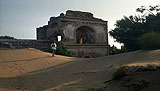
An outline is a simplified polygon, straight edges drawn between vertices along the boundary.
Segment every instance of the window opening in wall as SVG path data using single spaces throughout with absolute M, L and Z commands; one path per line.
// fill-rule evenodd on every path
M 63 38 L 59 35 L 60 36 L 57 36 L 58 41 L 59 43 L 62 39 L 60 38 Z

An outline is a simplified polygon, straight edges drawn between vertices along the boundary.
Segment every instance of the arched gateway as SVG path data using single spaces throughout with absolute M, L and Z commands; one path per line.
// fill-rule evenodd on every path
M 60 16 L 56 17 L 51 17 L 48 23 L 49 24 L 39 28 L 37 28 L 37 39 L 40 40 L 58 40 L 56 39 L 59 34 L 62 38 L 61 42 L 62 41 L 67 47 L 68 45 L 69 51 L 71 51 L 73 55 L 73 56 L 80 57 L 96 57 L 108 55 L 108 34 L 107 25 L 107 21 L 101 20 L 103 19 L 94 18 L 92 13 L 87 12 L 75 11 L 68 10 L 66 13 L 66 14 L 61 13 Z
M 83 26 L 79 27 L 76 31 L 76 43 L 79 44 L 95 44 L 95 31 L 89 27 L 87 26 Z

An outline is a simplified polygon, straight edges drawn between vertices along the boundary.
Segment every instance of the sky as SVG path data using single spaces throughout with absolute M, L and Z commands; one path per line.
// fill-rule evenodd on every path
M 40 27 L 44 25 L 47 25 L 48 21 L 51 16 L 59 16 L 60 13 L 64 13 L 68 10 L 74 10 L 81 11 L 90 12 L 94 14 L 94 17 L 100 18 L 104 20 L 108 21 L 108 30 L 110 31 L 115 28 L 114 24 L 116 23 L 116 20 L 119 20 L 123 18 L 123 16 L 126 16 L 138 14 L 135 10 L 137 8 L 141 6 L 157 5 L 160 4 L 160 0 L 0 0 L 0 36 L 2 36 L 6 35 L 14 37 L 18 39 L 36 39 L 36 28 Z M 113 41 L 116 41 L 111 37 L 109 37 L 109 44 L 111 45 L 115 44 L 114 45 L 120 48 L 120 44 Z

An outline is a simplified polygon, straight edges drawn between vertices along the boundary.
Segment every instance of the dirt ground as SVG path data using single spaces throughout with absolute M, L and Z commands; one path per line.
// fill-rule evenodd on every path
M 160 50 L 146 51 L 138 51 L 103 57 L 97 58 L 87 58 L 85 59 L 81 58 L 67 57 L 58 55 L 54 55 L 56 56 L 52 58 L 50 53 L 43 52 L 39 50 L 31 48 L 30 48 L 25 49 L 5 50 L 0 50 L 0 91 L 90 91 L 87 89 L 94 88 L 100 88 L 105 86 L 107 85 L 103 83 L 112 79 L 112 75 L 120 66 L 125 65 L 138 65 L 155 64 L 159 65 L 160 63 Z M 146 87 L 144 91 L 153 91 L 152 89 L 156 88 L 155 89 L 154 91 L 159 91 L 160 87 L 160 80 L 158 77 L 160 76 L 160 72 L 159 71 L 155 71 L 155 72 L 140 74 L 139 77 L 144 77 L 144 79 L 150 79 L 151 83 L 147 89 Z M 116 91 L 115 87 L 114 89 L 111 88 L 107 90 L 105 91 Z M 148 74 L 147 76 L 145 75 Z M 92 91 L 94 90 L 89 90 Z

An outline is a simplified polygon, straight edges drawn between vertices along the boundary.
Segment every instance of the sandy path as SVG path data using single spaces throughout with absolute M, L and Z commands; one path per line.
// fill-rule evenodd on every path
M 152 51 L 139 51 L 127 53 L 116 55 L 92 59 L 79 59 L 61 56 L 56 55 L 56 57 L 54 58 L 50 57 L 50 54 L 33 49 L 24 49 L 20 50 L 8 50 L 8 51 L 14 53 L 12 52 L 16 51 L 20 54 L 14 54 L 11 58 L 1 57 L 0 62 L 1 62 L 0 67 L 0 88 L 7 91 L 23 90 L 30 91 L 57 91 L 55 90 L 62 91 L 77 91 L 86 90 L 90 88 L 99 88 L 104 86 L 104 82 L 108 81 L 108 80 L 112 79 L 112 74 L 116 71 L 119 66 L 126 64 L 133 64 L 156 63 L 160 63 L 160 50 Z M 0 51 L 1 56 L 2 55 L 8 55 L 7 51 L 5 49 L 4 51 Z M 19 53 L 21 51 L 23 53 Z M 23 55 L 25 56 L 20 56 Z M 19 61 L 14 61 L 17 60 Z M 18 70 L 21 69 L 23 70 Z

